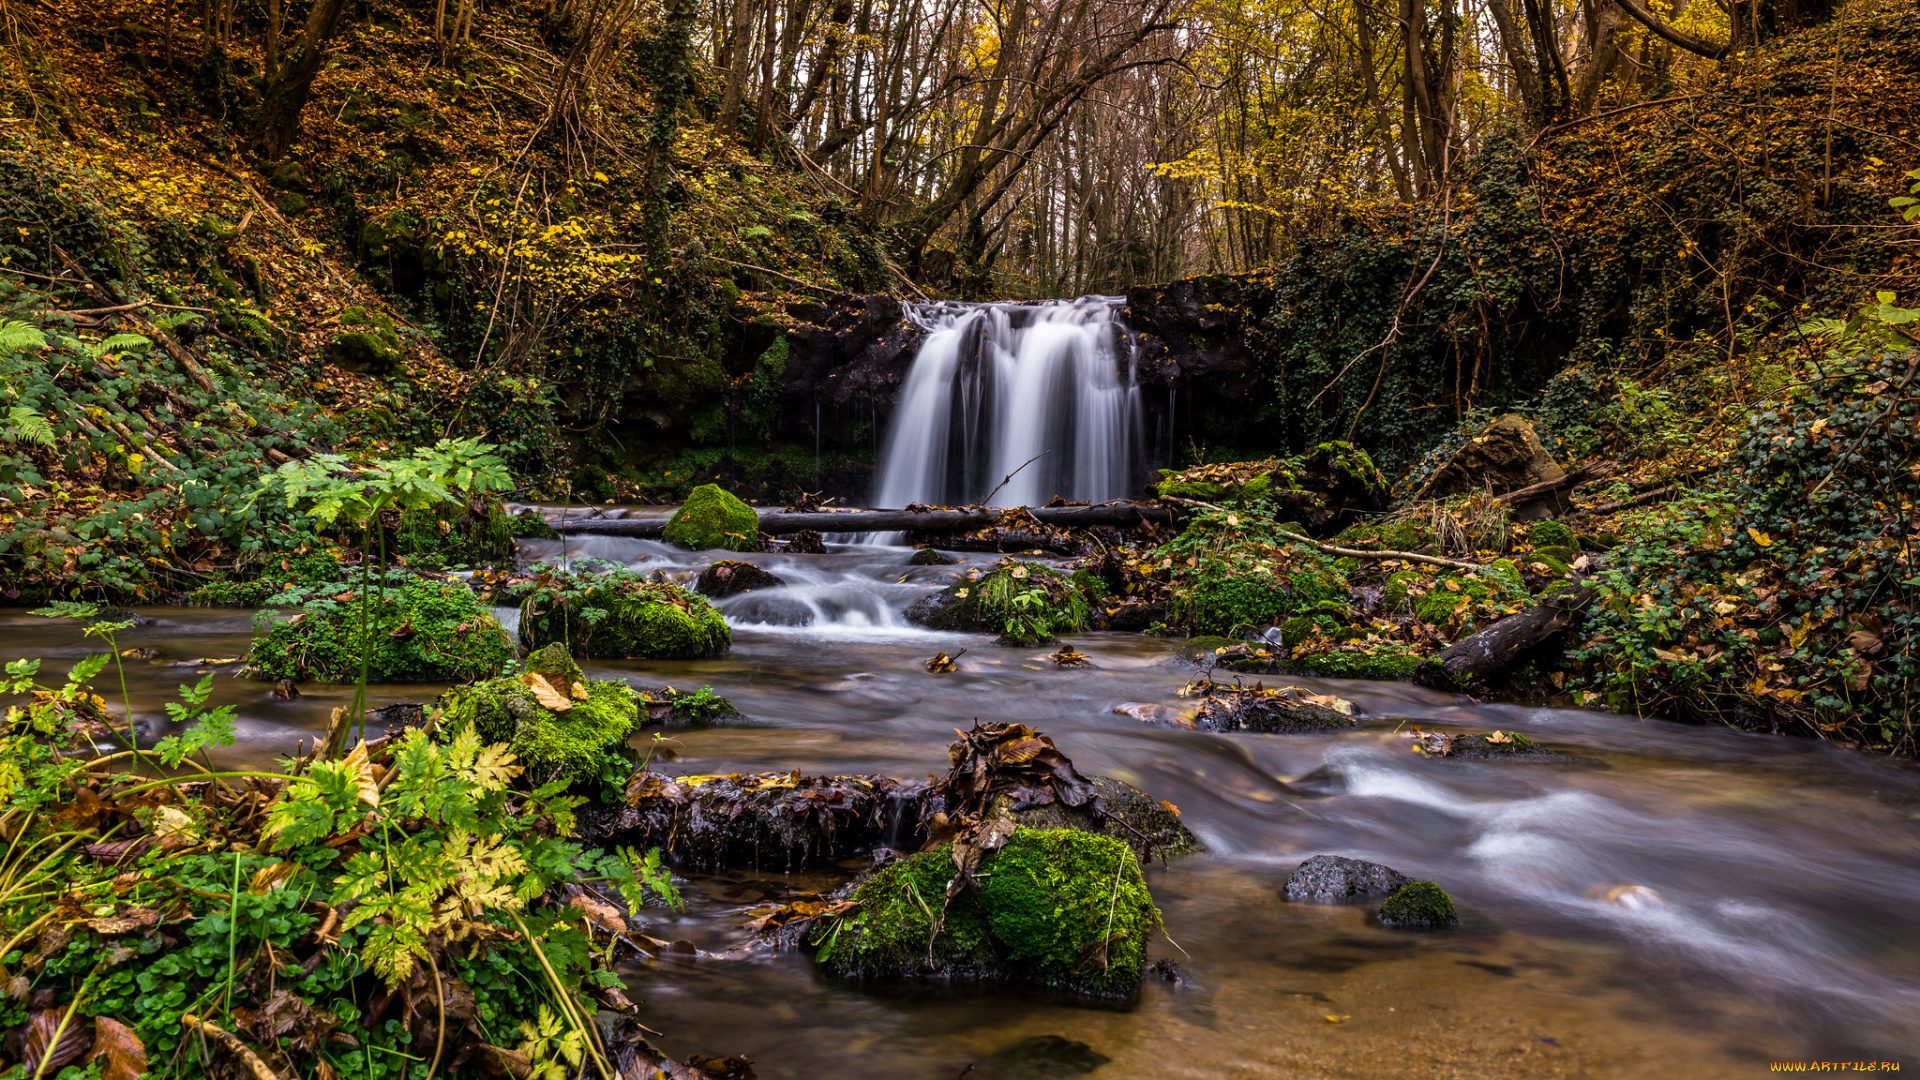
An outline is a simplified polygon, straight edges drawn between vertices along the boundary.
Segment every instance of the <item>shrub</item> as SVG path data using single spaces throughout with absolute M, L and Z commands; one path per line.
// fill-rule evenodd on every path
M 512 521 L 498 501 L 489 500 L 472 505 L 450 503 L 428 508 L 401 511 L 394 535 L 394 551 L 407 559 L 410 566 L 427 569 L 443 569 L 455 566 L 477 567 L 511 563 L 514 554 Z
M 1290 529 L 1276 524 L 1258 508 L 1244 513 L 1206 512 L 1195 517 L 1178 538 L 1155 550 L 1150 557 L 1169 572 L 1172 616 L 1194 633 L 1234 635 L 1253 627 L 1275 624 L 1324 603 L 1343 603 L 1349 595 L 1344 577 L 1334 561 L 1279 536 Z

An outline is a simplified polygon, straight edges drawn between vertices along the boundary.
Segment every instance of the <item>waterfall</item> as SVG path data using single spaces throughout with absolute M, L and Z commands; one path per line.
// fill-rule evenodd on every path
M 1043 505 L 1056 495 L 1071 501 L 1102 501 L 1131 495 L 1140 451 L 1141 411 L 1129 354 L 1123 358 L 1117 296 L 1036 304 L 964 304 L 947 302 L 907 305 L 907 314 L 929 331 L 905 379 L 881 453 L 874 504 L 892 509 L 914 503 L 957 505 L 982 500 L 1009 474 L 1021 469 L 991 500 L 998 506 Z

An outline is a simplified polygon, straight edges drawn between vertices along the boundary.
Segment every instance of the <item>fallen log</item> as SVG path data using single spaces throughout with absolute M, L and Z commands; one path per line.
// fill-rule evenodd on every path
M 1592 481 L 1604 478 L 1615 470 L 1611 462 L 1600 461 L 1592 463 L 1567 473 L 1561 477 L 1541 482 L 1496 496 L 1496 500 L 1517 507 L 1541 501 L 1554 496 L 1562 496 L 1555 502 L 1558 508 L 1565 509 L 1565 499 L 1563 494 Z
M 991 526 L 1007 511 L 978 507 L 957 509 L 828 511 L 810 512 L 759 511 L 759 532 L 775 535 L 789 535 L 809 530 L 826 533 L 900 532 L 935 533 L 964 532 Z M 1030 507 L 1025 512 L 1044 524 L 1063 527 L 1122 526 L 1171 521 L 1172 510 L 1152 503 L 1112 502 L 1084 506 Z M 657 539 L 668 524 L 666 518 L 634 519 L 591 518 L 554 523 L 557 532 L 569 535 L 606 535 Z
M 1442 690 L 1463 690 L 1476 683 L 1483 683 L 1517 663 L 1525 653 L 1578 623 L 1585 606 L 1592 601 L 1594 590 L 1583 584 L 1555 594 L 1531 609 L 1501 619 L 1441 651 L 1414 672 L 1413 680 L 1418 684 Z

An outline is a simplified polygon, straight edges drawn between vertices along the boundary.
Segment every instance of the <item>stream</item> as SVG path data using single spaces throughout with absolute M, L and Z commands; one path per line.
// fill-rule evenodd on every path
M 1151 952 L 1178 965 L 1178 982 L 1152 977 L 1130 1008 L 1087 1008 L 1010 990 L 930 985 L 860 989 L 815 975 L 806 956 L 753 945 L 745 912 L 792 889 L 828 889 L 859 868 L 791 875 L 749 869 L 687 879 L 684 915 L 649 909 L 654 936 L 692 941 L 697 956 L 628 969 L 630 992 L 672 1056 L 747 1054 L 759 1076 L 1035 1080 L 1069 1077 L 1746 1077 L 1781 1059 L 1920 1061 L 1920 771 L 1812 742 L 1579 711 L 1485 704 L 1400 684 L 1284 679 L 1353 700 L 1365 714 L 1357 729 L 1335 737 L 1200 733 L 1136 719 L 1117 706 L 1183 707 L 1175 691 L 1192 673 L 1170 639 L 1091 633 L 1071 639 L 1092 665 L 1057 669 L 1045 653 L 910 626 L 901 611 L 969 564 L 910 567 L 907 548 L 834 544 L 826 555 L 753 556 L 789 584 L 721 602 L 735 635 L 731 653 L 705 662 L 591 662 L 590 674 L 689 688 L 711 683 L 755 723 L 673 732 L 665 772 L 789 771 L 924 776 L 945 771 L 948 743 L 975 719 L 1025 722 L 1048 734 L 1084 773 L 1116 776 L 1174 804 L 1209 852 L 1147 869 L 1168 930 Z M 266 685 L 232 677 L 249 641 L 249 611 L 155 607 L 118 644 L 158 649 L 156 658 L 125 663 L 135 714 L 157 727 L 176 685 L 218 672 L 216 702 L 239 705 L 238 742 L 222 756 L 237 767 L 266 765 L 316 734 L 353 688 L 308 684 L 297 701 L 273 702 Z M 1369 859 L 1444 885 L 1462 909 L 1461 927 L 1436 934 L 1391 931 L 1369 923 L 1370 908 L 1287 905 L 1276 894 L 1294 864 L 1319 852 Z M 1417 723 L 1428 730 L 1512 729 L 1585 760 L 1577 765 L 1423 759 L 1395 731 Z M 523 559 L 597 558 L 690 578 L 720 553 L 688 553 L 654 541 L 579 537 L 522 543 Z M 0 655 L 43 658 L 50 674 L 94 650 L 77 625 L 0 612 Z M 431 700 L 441 687 L 375 686 L 374 702 Z M 958 673 L 930 676 L 921 661 L 964 649 Z

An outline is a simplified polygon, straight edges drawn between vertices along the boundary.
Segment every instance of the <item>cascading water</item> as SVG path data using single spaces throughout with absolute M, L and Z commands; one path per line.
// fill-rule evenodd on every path
M 952 505 L 985 500 L 1000 506 L 1040 505 L 1057 495 L 1069 500 L 1101 501 L 1130 495 L 1141 450 L 1141 409 L 1129 354 L 1122 357 L 1117 297 L 1088 297 L 1042 304 L 908 304 L 908 315 L 929 331 L 904 383 L 883 447 L 874 502 L 889 509 L 915 503 Z M 1019 470 L 996 494 L 995 487 Z

